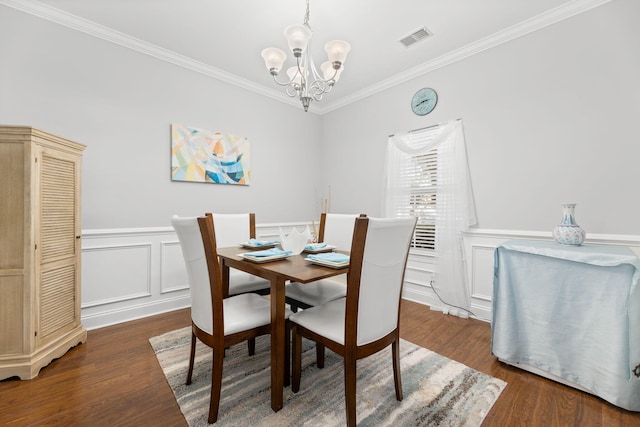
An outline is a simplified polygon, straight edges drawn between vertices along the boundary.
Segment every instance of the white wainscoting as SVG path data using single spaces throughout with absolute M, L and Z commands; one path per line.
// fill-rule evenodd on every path
M 93 329 L 191 306 L 187 276 L 178 240 L 172 227 L 158 228 L 90 230 L 83 230 L 82 259 L 82 323 L 86 329 Z M 289 223 L 285 224 L 256 224 L 257 238 L 267 240 L 278 239 L 280 227 L 287 232 L 293 227 L 301 229 L 311 223 Z
M 91 230 L 83 230 L 82 293 L 82 322 L 86 329 L 93 329 L 187 307 L 190 303 L 187 279 L 178 241 L 172 227 L 160 228 Z M 494 249 L 507 240 L 518 239 L 551 240 L 551 233 L 501 230 L 474 229 L 464 234 L 467 280 L 473 317 L 490 322 L 492 306 Z M 436 310 L 442 309 L 442 305 L 431 285 L 435 269 L 436 256 L 428 253 L 412 253 L 408 260 L 403 294 L 404 298 L 427 305 Z M 640 236 L 604 235 L 588 234 L 585 244 L 640 246 Z M 257 238 L 267 240 L 278 239 L 280 227 L 287 232 L 293 227 L 300 229 L 311 223 L 284 223 L 280 224 L 256 224 Z

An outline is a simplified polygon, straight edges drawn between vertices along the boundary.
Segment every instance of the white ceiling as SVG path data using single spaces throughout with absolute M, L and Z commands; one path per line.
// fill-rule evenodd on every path
M 317 65 L 325 60 L 324 43 L 333 39 L 342 39 L 351 44 L 352 49 L 345 63 L 345 69 L 334 90 L 310 110 L 319 113 L 329 111 L 393 85 L 594 7 L 610 0 L 377 0 L 310 0 L 310 25 L 314 33 L 311 43 L 313 56 Z M 289 103 L 282 90 L 273 83 L 260 55 L 262 48 L 273 46 L 287 50 L 283 29 L 288 25 L 303 22 L 306 0 L 0 0 L 1 3 L 170 61 Z M 425 26 L 434 35 L 408 48 L 399 43 L 400 39 Z M 290 53 L 284 69 L 292 60 Z

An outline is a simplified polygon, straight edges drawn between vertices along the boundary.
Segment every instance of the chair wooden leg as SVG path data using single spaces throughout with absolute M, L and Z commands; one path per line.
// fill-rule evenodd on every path
M 286 387 L 291 384 L 291 324 L 289 320 L 285 320 L 285 355 L 284 374 L 283 385 Z
M 345 390 L 346 415 L 348 427 L 356 427 L 356 360 L 354 356 L 345 355 L 344 362 Z
M 401 379 L 401 374 L 399 352 L 399 341 L 396 339 L 392 344 L 392 356 L 393 364 L 394 382 L 397 401 L 401 401 L 403 399 L 403 395 Z
M 298 334 L 297 330 L 297 326 L 294 324 L 292 328 L 292 336 L 293 334 L 292 343 L 292 382 L 291 386 L 294 393 L 299 391 L 301 378 L 301 365 L 302 343 L 302 336 Z
M 322 344 L 316 343 L 316 364 L 319 369 L 320 369 L 324 368 L 325 356 L 325 348 Z
M 192 332 L 191 342 L 190 355 L 189 361 L 188 372 L 186 381 L 186 385 L 190 385 L 192 381 L 192 376 L 194 364 L 196 345 L 196 337 L 194 333 Z
M 208 421 L 211 424 L 217 421 L 221 392 L 223 368 L 224 350 L 223 348 L 213 348 L 212 375 L 210 405 Z
M 251 356 L 255 355 L 255 337 L 247 340 L 248 352 L 249 356 Z

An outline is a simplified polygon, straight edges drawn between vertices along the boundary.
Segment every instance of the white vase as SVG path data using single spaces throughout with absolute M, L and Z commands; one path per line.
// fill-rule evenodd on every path
M 581 245 L 585 239 L 586 233 L 576 222 L 574 213 L 576 204 L 562 204 L 563 214 L 561 223 L 556 226 L 553 230 L 553 237 L 557 243 L 567 245 Z

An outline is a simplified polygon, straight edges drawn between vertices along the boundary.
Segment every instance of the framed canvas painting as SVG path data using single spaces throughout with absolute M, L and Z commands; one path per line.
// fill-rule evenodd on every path
M 250 185 L 250 147 L 249 142 L 246 138 L 222 132 L 195 128 L 177 124 L 171 124 L 171 175 L 173 181 L 201 182 L 221 184 L 244 185 Z

